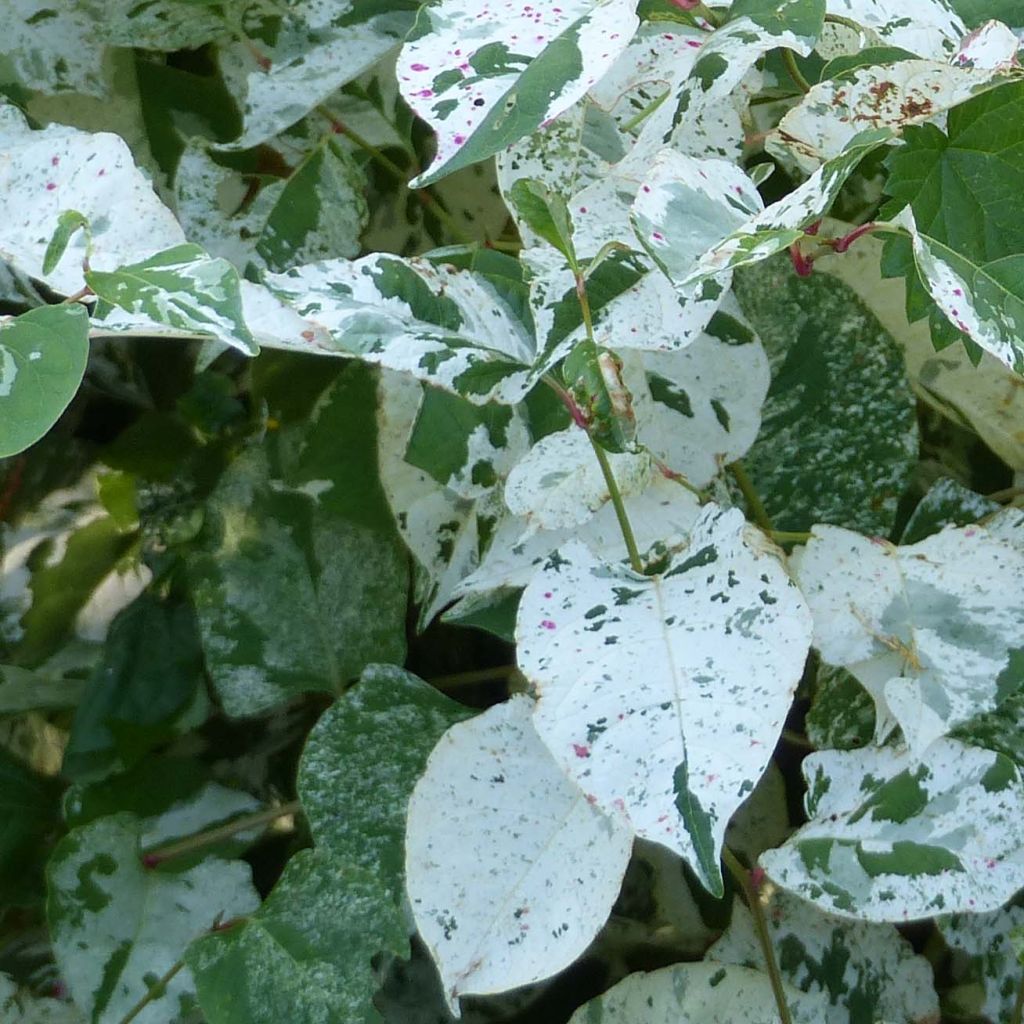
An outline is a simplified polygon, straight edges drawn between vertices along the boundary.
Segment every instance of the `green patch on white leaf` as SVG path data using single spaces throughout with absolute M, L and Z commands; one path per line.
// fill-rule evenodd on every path
M 942 60 L 952 57 L 966 31 L 964 24 L 947 0 L 915 0 L 914 17 L 908 17 L 906 4 L 901 0 L 828 0 L 827 7 L 828 13 L 848 18 L 871 30 L 879 42 L 889 46 L 901 47 L 925 59 Z
M 911 749 L 918 754 L 956 726 L 997 707 L 1018 689 L 1024 679 L 1024 616 L 1011 596 L 1024 587 L 1024 552 L 990 536 L 982 527 L 949 528 L 914 545 L 899 547 L 834 527 L 817 526 L 799 562 L 799 580 L 815 619 L 815 644 L 826 662 L 847 667 L 873 695 L 878 713 L 877 735 L 882 738 L 898 723 Z
M 523 593 L 517 625 L 519 666 L 540 694 L 536 715 L 538 732 L 565 771 L 607 812 L 623 815 L 637 834 L 682 853 L 710 890 L 721 892 L 717 860 L 728 819 L 752 790 L 767 766 L 804 664 L 812 627 L 805 604 L 773 554 L 745 527 L 740 513 L 709 506 L 694 525 L 688 544 L 661 575 L 646 578 L 598 559 L 580 542 L 568 543 L 548 559 Z
M 819 664 L 812 702 L 805 721 L 807 736 L 817 749 L 847 749 L 864 747 L 872 741 L 875 733 L 875 707 L 871 696 L 851 673 L 839 667 Z
M 787 893 L 776 890 L 763 908 L 782 979 L 801 993 L 797 1003 L 809 997 L 820 1005 L 820 1024 L 849 1024 L 851 1020 L 916 1022 L 927 1024 L 938 1019 L 939 1002 L 933 987 L 932 968 L 891 925 L 852 921 L 824 912 Z M 735 903 L 729 929 L 708 951 L 709 960 L 758 968 L 764 961 L 752 916 L 745 906 Z
M 1003 905 L 1024 883 L 1024 787 L 1013 763 L 1001 755 L 971 747 L 949 738 L 932 743 L 925 761 L 916 760 L 907 750 L 874 747 L 859 751 L 813 753 L 802 764 L 809 788 L 806 801 L 810 821 L 782 846 L 762 854 L 761 864 L 777 884 L 829 912 L 868 921 L 908 921 L 943 913 L 991 911 Z
M 438 743 L 410 800 L 406 844 L 408 891 L 417 927 L 438 965 L 446 997 L 453 1009 L 461 995 L 499 992 L 551 976 L 581 956 L 603 924 L 618 893 L 632 847 L 631 830 L 603 814 L 562 771 L 539 740 L 531 719 L 532 701 L 519 695 L 466 723 L 454 725 Z
M 87 312 L 81 305 L 39 307 L 17 317 L 0 319 L 0 459 L 16 454 L 40 439 L 60 417 L 76 393 L 85 371 L 89 349 Z
M 0 190 L 5 196 L 10 212 L 0 225 L 0 255 L 18 271 L 43 281 L 59 293 L 72 294 L 84 287 L 83 262 L 86 255 L 87 232 L 76 232 L 55 268 L 47 274 L 43 272 L 44 257 L 62 211 L 77 210 L 89 224 L 89 260 L 92 271 L 108 271 L 185 242 L 185 234 L 169 210 L 160 202 L 144 174 L 136 167 L 126 142 L 110 133 L 91 134 L 58 124 L 36 131 L 29 129 L 22 115 L 12 106 L 0 106 L 0 149 L 5 155 L 0 167 Z
M 130 814 L 102 818 L 69 833 L 56 848 L 48 866 L 49 896 L 47 914 L 58 967 L 77 1005 L 85 1011 L 91 1024 L 117 1024 L 147 993 L 152 985 L 174 965 L 191 939 L 222 921 L 252 912 L 260 904 L 246 863 L 206 860 L 184 872 L 174 873 L 144 867 L 139 846 L 139 824 Z M 165 993 L 153 999 L 134 1019 L 141 1024 L 164 1024 L 194 1004 L 192 977 L 186 969 L 169 980 Z
M 1013 906 L 985 914 L 955 914 L 937 919 L 937 926 L 951 953 L 949 986 L 942 995 L 947 1012 L 960 1017 L 983 1017 L 992 1021 L 1011 1021 L 1021 982 L 1021 966 L 1013 948 L 1012 933 L 1024 927 L 1024 908 Z
M 299 767 L 298 789 L 316 846 L 343 862 L 373 872 L 396 899 L 404 890 L 404 838 L 408 800 L 433 748 L 449 726 L 471 716 L 472 712 L 451 700 L 415 676 L 395 666 L 371 665 L 365 670 L 358 684 L 347 691 L 321 718 L 309 735 Z
M 580 1007 L 570 1019 L 570 1024 L 660 1024 L 733 1024 L 741 1020 L 751 1024 L 778 1024 L 780 1019 L 770 980 L 767 974 L 745 967 L 706 962 L 679 964 L 650 972 L 631 974 L 603 994 Z M 793 1024 L 820 1024 L 820 1000 L 800 1000 L 799 994 L 787 987 L 784 991 L 792 1013 Z
M 258 911 L 233 927 L 198 939 L 188 949 L 185 960 L 194 978 L 199 1003 L 208 1024 L 278 1024 L 287 1020 L 372 1022 L 380 1019 L 372 1003 L 379 982 L 372 960 L 382 951 L 408 956 L 407 925 L 384 885 L 370 872 L 335 859 L 324 852 L 303 850 L 292 857 L 277 884 Z
M 415 112 L 433 128 L 437 136 L 437 154 L 430 168 L 413 183 L 421 187 L 459 168 L 489 157 L 551 120 L 578 100 L 611 66 L 629 42 L 638 24 L 633 0 L 566 0 L 558 7 L 483 7 L 461 0 L 446 0 L 422 9 L 398 59 L 397 72 L 403 96 Z

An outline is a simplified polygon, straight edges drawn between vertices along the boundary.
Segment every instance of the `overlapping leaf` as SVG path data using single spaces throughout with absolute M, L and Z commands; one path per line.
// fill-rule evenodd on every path
M 445 995 L 454 1008 L 460 995 L 501 991 L 551 976 L 580 956 L 605 920 L 619 890 L 632 845 L 631 830 L 603 814 L 559 768 L 538 737 L 531 720 L 532 701 L 521 696 L 496 706 L 469 722 L 453 726 L 440 741 L 410 799 L 406 845 L 408 889 L 417 926 L 439 966 Z
M 803 763 L 810 790 L 806 799 L 809 822 L 781 847 L 762 854 L 761 864 L 776 883 L 829 912 L 868 921 L 905 921 L 944 913 L 993 911 L 1024 884 L 1024 791 L 1018 771 L 1006 757 L 943 738 L 932 744 L 923 762 L 904 750 L 872 747 L 861 751 L 833 751 L 811 754 Z
M 708 507 L 692 529 L 688 546 L 660 576 L 644 577 L 598 559 L 580 542 L 569 543 L 551 556 L 529 584 L 520 603 L 517 631 L 519 665 L 540 694 L 536 716 L 538 733 L 567 773 L 606 811 L 623 815 L 637 834 L 677 850 L 690 862 L 707 888 L 721 892 L 718 858 L 727 821 L 764 772 L 799 679 L 810 638 L 810 618 L 802 599 L 772 554 L 746 533 L 740 512 Z M 733 737 L 727 749 L 719 741 L 724 732 Z
M 835 527 L 817 526 L 801 559 L 798 577 L 815 619 L 815 643 L 826 662 L 847 666 L 872 694 L 878 710 L 878 736 L 885 736 L 898 723 L 913 752 L 920 753 L 955 726 L 994 708 L 1014 693 L 1024 680 L 1024 615 L 1009 596 L 1024 587 L 1024 553 L 991 536 L 981 527 L 949 528 L 914 545 L 900 548 Z

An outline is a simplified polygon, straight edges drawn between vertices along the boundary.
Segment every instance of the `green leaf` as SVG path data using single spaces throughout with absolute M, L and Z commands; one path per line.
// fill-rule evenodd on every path
M 1020 20 L 1020 10 L 1016 0 L 950 0 L 952 7 L 964 21 L 968 28 L 975 28 L 992 19 L 997 19 L 1008 25 L 1013 25 Z
M 268 216 L 256 250 L 271 271 L 282 272 L 298 265 L 335 257 L 355 257 L 360 251 L 360 236 L 368 221 L 368 211 L 364 194 L 365 181 L 361 171 L 337 141 L 329 136 L 308 154 L 287 180 Z
M 540 695 L 535 718 L 539 735 L 565 771 L 608 813 L 624 815 L 638 835 L 676 850 L 692 865 L 706 889 L 722 894 L 718 857 L 728 820 L 764 773 L 802 673 L 812 626 L 804 601 L 778 562 L 745 527 L 741 513 L 709 505 L 691 528 L 688 546 L 676 552 L 671 567 L 651 578 L 599 560 L 580 542 L 565 543 L 535 574 L 521 600 L 517 625 L 518 665 Z M 647 655 L 654 643 L 667 655 L 654 662 Z M 727 750 L 713 737 L 732 736 Z
M 121 266 L 111 271 L 86 271 L 86 282 L 99 297 L 129 313 L 202 337 L 214 338 L 249 355 L 255 355 L 258 349 L 243 318 L 240 284 L 237 270 L 225 260 L 208 256 L 198 245 L 185 244 L 166 250 L 138 263 Z
M 1012 83 L 970 100 L 950 112 L 946 134 L 932 124 L 911 128 L 904 133 L 904 145 L 889 155 L 886 191 L 894 200 L 883 208 L 881 216 L 890 218 L 907 205 L 920 238 L 912 260 L 912 240 L 895 238 L 887 241 L 882 270 L 889 276 L 908 277 L 908 318 L 918 320 L 940 301 L 940 321 L 970 327 L 970 336 L 1011 367 L 1021 364 L 1019 332 L 1002 319 L 1024 301 L 1013 279 L 1014 257 L 1024 251 L 1024 215 L 1016 201 L 1024 186 L 1024 171 L 1016 157 L 1024 145 L 1024 83 Z M 919 271 L 930 280 L 931 300 L 916 279 Z
M 76 393 L 84 375 L 89 351 L 88 315 L 83 306 L 75 305 L 41 307 L 0 323 L 0 459 L 15 454 L 30 446 L 48 431 L 64 411 Z
M 89 228 L 88 220 L 76 210 L 66 210 L 58 216 L 57 226 L 43 257 L 42 268 L 44 275 L 52 273 L 63 256 L 72 237 L 77 230 L 84 227 L 88 234 Z
M 520 694 L 467 722 L 453 725 L 440 740 L 410 799 L 406 842 L 409 897 L 418 929 L 438 965 L 446 998 L 454 1011 L 460 996 L 498 992 L 552 976 L 583 953 L 603 924 L 619 891 L 632 847 L 632 833 L 621 817 L 607 818 L 564 773 L 542 744 L 531 720 L 532 700 Z
M 900 548 L 835 527 L 816 526 L 800 561 L 799 580 L 815 619 L 815 645 L 827 663 L 847 667 L 873 695 L 878 713 L 877 737 L 883 740 L 897 723 L 914 755 L 921 755 L 930 743 L 978 715 L 995 709 L 1019 689 L 1024 679 L 1024 621 L 1009 596 L 1024 584 L 1024 553 L 978 526 L 946 529 L 914 545 Z
M 741 0 L 734 0 L 729 9 L 729 20 L 746 17 L 771 34 L 778 35 L 788 32 L 815 42 L 824 23 L 826 5 L 824 0 Z
M 298 790 L 317 849 L 344 863 L 372 872 L 396 898 L 404 891 L 405 862 L 404 837 L 408 800 L 434 746 L 448 727 L 473 715 L 471 711 L 452 701 L 415 676 L 395 666 L 371 665 L 365 670 L 359 683 L 347 691 L 321 718 L 309 735 L 299 767 Z
M 85 691 L 85 681 L 77 678 L 44 676 L 12 665 L 0 664 L 0 715 L 15 714 L 36 710 L 58 710 L 76 707 Z
M 185 711 L 203 681 L 203 663 L 194 614 L 187 604 L 165 602 L 145 592 L 113 620 L 100 662 L 89 681 L 85 696 L 77 708 L 63 762 L 63 771 L 74 778 L 103 773 L 116 764 L 130 766 L 152 748 L 173 736 L 175 720 Z
M 535 179 L 520 178 L 516 180 L 507 194 L 509 200 L 523 222 L 537 235 L 551 245 L 565 257 L 571 268 L 575 269 L 578 265 L 573 242 L 573 223 L 564 197 L 550 191 L 542 182 Z
M 86 1013 L 91 1024 L 116 1024 L 179 959 L 191 939 L 222 921 L 252 912 L 259 905 L 247 864 L 209 859 L 179 874 L 144 868 L 139 847 L 139 822 L 128 814 L 99 819 L 73 831 L 59 843 L 49 863 L 47 916 L 58 966 L 75 1001 Z M 153 1000 L 136 1019 L 141 1024 L 163 1024 L 193 1004 L 193 981 L 187 969 L 169 981 L 165 994 Z
M 491 156 L 531 132 L 572 105 L 609 68 L 628 43 L 638 24 L 634 0 L 604 0 L 596 5 L 586 0 L 567 0 L 537 21 L 534 10 L 516 6 L 483 9 L 465 0 L 446 0 L 422 8 L 399 56 L 397 71 L 404 99 L 437 133 L 437 154 L 431 166 L 412 183 L 420 188 L 459 168 Z
M 806 800 L 809 821 L 784 845 L 761 855 L 761 864 L 775 883 L 826 911 L 864 920 L 903 922 L 942 913 L 992 911 L 1008 900 L 1024 883 L 1024 868 L 1017 854 L 1024 840 L 1024 790 L 1017 769 L 1005 757 L 942 738 L 930 746 L 926 762 L 915 759 L 907 750 L 874 747 L 859 751 L 813 753 L 802 763 L 809 790 Z
M 283 1021 L 343 1021 L 347 1024 L 371 1024 L 382 1020 L 371 1002 L 379 981 L 370 961 L 382 950 L 408 956 L 408 940 L 403 914 L 379 880 L 371 872 L 344 864 L 319 850 L 301 851 L 292 857 L 275 887 L 259 910 L 233 928 L 195 940 L 186 953 L 186 962 L 195 979 L 198 999 L 208 1024 L 279 1024 Z
M 44 892 L 41 870 L 43 858 L 41 854 L 61 826 L 59 781 L 39 774 L 0 747 L 0 897 L 7 905 L 24 906 L 40 900 Z
M 783 256 L 776 261 L 738 273 L 735 291 L 743 309 L 762 338 L 772 364 L 772 381 L 762 413 L 762 433 L 743 461 L 777 529 L 805 531 L 815 522 L 831 522 L 883 536 L 891 530 L 899 499 L 917 462 L 918 446 L 915 399 L 906 379 L 902 351 L 848 288 L 826 275 L 797 278 Z
M 851 1020 L 880 1021 L 925 1021 L 938 1019 L 938 999 L 934 990 L 932 966 L 924 957 L 916 955 L 910 943 L 891 925 L 853 921 L 825 913 L 784 892 L 775 892 L 764 908 L 769 934 L 783 981 L 802 994 L 798 1004 L 808 998 L 820 1000 L 820 1024 L 850 1024 Z M 736 902 L 728 930 L 706 953 L 711 961 L 757 967 L 763 963 L 763 953 L 752 916 L 746 907 Z

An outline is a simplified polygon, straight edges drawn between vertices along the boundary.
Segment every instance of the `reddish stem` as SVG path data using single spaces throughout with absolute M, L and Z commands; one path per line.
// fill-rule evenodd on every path
M 839 238 L 830 240 L 828 243 L 833 249 L 835 253 L 845 253 L 854 242 L 862 236 L 871 232 L 878 226 L 873 222 L 869 222 L 856 228 L 847 234 Z

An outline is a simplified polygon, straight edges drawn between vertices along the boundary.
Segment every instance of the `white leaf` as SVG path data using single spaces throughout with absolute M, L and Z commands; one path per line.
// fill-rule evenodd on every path
M 269 274 L 264 277 L 271 290 L 314 328 L 328 331 L 339 353 L 410 374 L 439 387 L 456 392 L 479 404 L 493 399 L 511 404 L 522 398 L 528 388 L 526 367 L 532 360 L 532 341 L 493 287 L 483 278 L 423 259 L 374 254 L 356 261 L 332 260 L 301 266 L 282 274 Z
M 915 759 L 908 751 L 877 747 L 856 751 L 828 751 L 811 754 L 802 764 L 810 788 L 806 800 L 810 821 L 782 846 L 761 855 L 761 865 L 777 884 L 829 912 L 869 921 L 908 921 L 941 913 L 994 911 L 1024 885 L 1024 789 L 1016 768 L 1005 756 L 944 738 L 930 745 L 925 762 Z
M 827 13 L 848 18 L 873 31 L 882 44 L 905 49 L 927 59 L 940 60 L 951 57 L 967 29 L 948 0 L 915 0 L 913 17 L 908 17 L 906 0 L 827 0 Z
M 931 1024 L 938 1020 L 939 1005 L 933 984 L 932 968 L 891 925 L 853 921 L 828 914 L 784 892 L 775 890 L 763 908 L 783 980 L 801 993 L 801 998 L 814 997 L 820 1005 L 819 1024 L 847 1024 L 855 1018 L 872 1021 L 887 1020 Z M 735 903 L 728 930 L 706 953 L 712 961 L 756 967 L 763 963 L 763 953 L 749 909 Z
M 1019 686 L 1024 676 L 1024 615 L 1012 596 L 1024 588 L 1024 553 L 990 536 L 983 527 L 948 528 L 914 545 L 899 547 L 833 526 L 815 526 L 811 539 L 799 562 L 798 576 L 815 620 L 815 645 L 827 663 L 846 666 L 873 695 L 879 712 L 879 738 L 885 734 L 889 712 L 895 719 L 916 754 L 957 725 L 995 708 Z
M 838 157 L 859 132 L 869 129 L 891 129 L 897 132 L 907 126 L 932 120 L 957 105 L 1006 81 L 1001 69 L 992 70 L 921 60 L 906 60 L 883 66 L 863 67 L 815 85 L 797 106 L 788 111 L 766 140 L 765 145 L 769 153 L 793 160 L 806 173 L 811 174 L 823 163 Z
M 598 1021 L 613 1024 L 735 1024 L 778 1024 L 780 1019 L 768 974 L 745 967 L 706 962 L 677 964 L 644 974 L 631 974 L 603 994 L 580 1007 L 571 1018 L 569 1024 L 593 1024 Z M 787 989 L 785 993 L 792 1012 L 793 1024 L 821 1024 L 817 1013 L 805 1011 L 807 1000 L 798 1001 L 799 994 Z M 816 1000 L 811 1007 L 816 1011 L 820 1004 Z
M 801 674 L 812 630 L 804 600 L 754 530 L 748 530 L 739 511 L 707 507 L 692 530 L 688 546 L 662 576 L 644 577 L 598 559 L 578 541 L 566 545 L 541 568 L 522 596 L 516 630 L 520 668 L 538 689 L 537 732 L 567 772 L 609 813 L 619 811 L 639 835 L 678 851 L 691 863 L 708 889 L 721 892 L 718 857 L 728 820 L 765 771 Z
M 597 810 L 551 759 L 531 724 L 531 700 L 520 695 L 448 730 L 436 747 L 410 799 L 406 841 L 408 892 L 418 928 L 438 964 L 446 996 L 453 1008 L 459 996 L 504 991 L 551 976 L 581 955 L 603 924 L 618 893 L 632 847 L 632 833 Z
M 185 234 L 169 210 L 160 202 L 147 178 L 136 167 L 126 143 L 112 133 L 91 134 L 57 124 L 39 131 L 30 130 L 14 107 L 0 106 L 0 192 L 6 197 L 9 213 L 0 224 L 0 255 L 20 271 L 45 282 L 58 292 L 72 295 L 84 286 L 82 263 L 86 253 L 85 232 L 77 231 L 52 273 L 43 274 L 43 258 L 61 212 L 75 209 L 90 222 L 92 239 L 91 270 L 107 271 L 185 242 Z
M 1017 52 L 1020 46 L 1020 41 L 1014 31 L 998 20 L 989 20 L 964 37 L 957 52 L 952 58 L 951 62 L 956 65 L 996 71 L 1006 71 L 1018 67 Z
M 505 503 L 512 513 L 525 519 L 530 533 L 538 529 L 553 530 L 581 524 L 611 499 L 609 491 L 590 440 L 585 431 L 574 426 L 541 438 L 516 465 L 509 474 L 505 491 Z M 650 457 L 644 453 L 608 453 L 607 457 L 622 494 L 634 494 L 643 491 L 651 480 L 653 467 Z
M 569 108 L 611 67 L 630 40 L 638 24 L 634 0 L 563 0 L 558 7 L 512 3 L 484 7 L 464 0 L 445 0 L 421 9 L 417 22 L 400 54 L 396 70 L 405 100 L 437 133 L 437 154 L 429 169 L 412 183 L 419 188 L 454 170 L 491 156 Z

